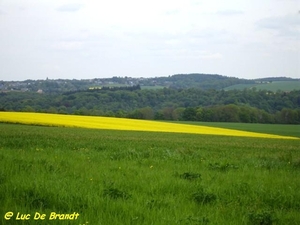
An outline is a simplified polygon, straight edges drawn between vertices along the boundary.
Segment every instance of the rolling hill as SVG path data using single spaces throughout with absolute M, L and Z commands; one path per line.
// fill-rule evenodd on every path
M 284 81 L 262 82 L 257 82 L 253 84 L 239 84 L 233 85 L 225 88 L 223 89 L 227 91 L 230 90 L 237 90 L 250 89 L 265 90 L 274 92 L 281 91 L 287 91 L 300 90 L 300 80 L 294 80 L 288 81 L 284 80 Z

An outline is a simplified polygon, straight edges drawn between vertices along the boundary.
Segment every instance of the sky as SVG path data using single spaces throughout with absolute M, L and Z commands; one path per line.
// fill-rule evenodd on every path
M 251 79 L 267 77 L 284 77 L 300 78 L 300 1 L 296 0 L 155 0 L 148 1 L 134 0 L 25 0 L 0 0 L 0 80 L 8 81 L 12 80 L 43 79 L 80 79 L 107 78 L 115 76 L 126 77 L 157 77 L 178 74 L 195 73 L 218 74 L 227 76 Z

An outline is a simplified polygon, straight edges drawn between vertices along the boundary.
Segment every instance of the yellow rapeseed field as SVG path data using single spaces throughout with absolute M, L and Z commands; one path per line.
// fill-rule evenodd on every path
M 121 130 L 144 131 L 167 132 L 202 134 L 215 135 L 238 136 L 245 137 L 268 138 L 291 139 L 298 139 L 300 138 L 258 133 L 227 129 L 204 126 L 181 124 L 176 124 L 164 122 L 131 119 L 106 117 L 90 116 L 65 115 L 57 114 L 35 113 L 15 112 L 0 112 L 0 122 L 4 122 L 39 125 L 73 127 L 78 127 L 100 129 Z

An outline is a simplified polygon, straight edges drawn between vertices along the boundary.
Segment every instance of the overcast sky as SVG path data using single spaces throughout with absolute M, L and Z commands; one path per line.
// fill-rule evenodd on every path
M 158 0 L 145 1 L 135 0 L 0 0 L 0 80 L 53 79 L 73 79 L 100 78 L 116 76 L 143 77 L 165 76 L 182 73 L 202 73 L 217 74 L 242 78 L 256 78 L 276 76 L 284 76 L 296 78 L 300 78 L 300 4 L 298 0 Z

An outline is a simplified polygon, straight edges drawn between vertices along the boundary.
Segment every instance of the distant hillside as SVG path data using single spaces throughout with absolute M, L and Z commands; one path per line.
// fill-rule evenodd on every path
M 202 74 L 195 73 L 193 74 L 178 74 L 166 77 L 162 77 L 150 78 L 140 81 L 140 85 L 149 87 L 154 86 L 160 86 L 183 89 L 188 88 L 199 88 L 204 90 L 213 89 L 217 90 L 225 88 L 233 85 L 242 84 L 255 84 L 255 81 L 251 80 L 241 79 L 233 77 L 229 77 L 220 75 Z
M 300 90 L 300 80 L 294 79 L 295 80 L 291 79 L 282 81 L 275 81 L 264 79 L 265 80 L 260 80 L 253 84 L 240 84 L 234 85 L 224 88 L 224 90 L 239 90 L 248 89 L 265 90 L 274 92 L 279 91 L 287 91 Z
M 287 77 L 266 77 L 268 78 L 263 78 L 255 79 L 256 82 L 266 82 L 270 81 L 268 82 L 281 81 L 298 81 L 296 80 L 300 81 L 300 79 L 295 79 Z
M 210 89 L 219 90 L 235 90 L 252 89 L 255 87 L 257 90 L 262 89 L 273 91 L 281 90 L 283 91 L 300 90 L 300 79 L 295 79 L 283 77 L 277 78 L 265 78 L 253 80 L 250 80 L 213 74 L 204 74 L 194 73 L 192 74 L 180 74 L 164 77 L 147 78 L 139 77 L 141 78 L 123 77 L 101 78 L 76 80 L 58 79 L 35 80 L 15 81 L 0 81 L 0 92 L 9 92 L 13 91 L 24 92 L 51 93 L 50 94 L 70 92 L 83 91 L 91 89 L 111 88 L 115 89 L 121 87 L 127 87 L 140 86 L 141 89 L 156 89 L 169 88 L 182 89 L 193 88 L 205 90 L 212 90 Z

